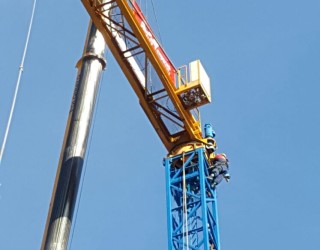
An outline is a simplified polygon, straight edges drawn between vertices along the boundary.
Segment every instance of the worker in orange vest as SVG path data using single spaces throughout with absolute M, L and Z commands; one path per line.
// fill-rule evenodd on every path
M 208 178 L 211 184 L 212 188 L 215 188 L 223 179 L 223 178 L 228 182 L 230 179 L 228 159 L 226 155 L 227 154 L 222 153 L 221 154 L 217 154 L 213 159 L 212 158 L 211 165 L 208 170 L 209 170 L 209 176 Z

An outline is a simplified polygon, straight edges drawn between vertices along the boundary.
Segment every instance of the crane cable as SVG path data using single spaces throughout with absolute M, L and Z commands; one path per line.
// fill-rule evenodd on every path
M 155 10 L 155 8 L 154 1 L 152 0 L 151 1 L 153 12 L 155 19 L 158 31 L 160 42 L 162 47 L 163 45 L 161 36 L 159 23 L 158 21 L 157 14 Z
M 19 72 L 13 99 L 9 116 L 6 128 L 4 137 L 1 148 L 0 155 L 0 164 L 1 166 L 2 159 L 4 152 L 8 135 L 9 133 L 11 123 L 14 110 L 16 102 L 16 100 L 20 84 L 21 76 L 23 71 L 25 58 L 28 47 L 29 40 L 32 28 L 33 21 L 36 5 L 36 0 L 34 0 L 33 5 L 31 17 L 28 30 L 26 41 L 20 66 L 19 67 Z

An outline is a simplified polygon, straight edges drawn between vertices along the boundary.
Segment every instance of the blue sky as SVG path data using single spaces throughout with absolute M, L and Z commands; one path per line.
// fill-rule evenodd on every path
M 230 183 L 218 186 L 220 231 L 222 250 L 270 250 L 297 249 L 320 250 L 320 201 L 318 197 L 320 170 L 319 162 L 320 94 L 320 2 L 315 0 L 297 1 L 248 1 L 156 1 L 155 3 L 162 41 L 166 51 L 177 67 L 199 58 L 212 80 L 213 103 L 202 108 L 202 122 L 212 122 L 216 131 L 219 151 L 227 153 L 230 159 L 232 179 Z M 3 161 L 0 167 L 0 250 L 39 249 L 41 242 L 76 76 L 75 64 L 81 56 L 89 19 L 80 1 L 66 1 L 60 5 L 55 1 L 39 1 L 38 4 L 15 113 Z M 144 114 L 131 88 L 111 54 L 106 52 L 108 65 L 104 74 L 85 166 L 85 177 L 72 237 L 71 249 L 107 249 L 162 250 L 167 248 L 165 185 L 162 161 L 166 151 Z M 20 63 L 33 2 L 18 0 L 14 2 L 0 1 L 0 31 L 2 54 L 0 61 L 0 136 L 3 136 Z M 152 8 L 149 0 L 149 13 Z

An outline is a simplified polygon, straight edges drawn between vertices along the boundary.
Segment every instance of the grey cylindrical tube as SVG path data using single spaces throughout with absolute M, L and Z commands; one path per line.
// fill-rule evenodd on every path
M 105 43 L 104 39 L 101 34 L 91 22 L 90 22 L 86 41 L 82 58 L 78 64 L 78 73 L 66 128 L 64 140 L 62 148 L 57 172 L 49 210 L 44 234 L 41 249 L 44 250 L 63 250 L 67 249 L 68 242 L 77 196 L 86 149 L 98 90 L 103 69 L 106 64 L 104 59 Z

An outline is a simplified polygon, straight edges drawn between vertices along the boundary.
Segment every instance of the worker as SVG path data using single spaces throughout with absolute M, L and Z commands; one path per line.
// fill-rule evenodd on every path
M 222 153 L 220 154 L 218 154 L 212 159 L 211 164 L 208 170 L 209 171 L 209 175 L 208 178 L 211 184 L 212 188 L 214 188 L 224 179 L 228 182 L 230 179 L 228 159 L 226 155 L 227 154 Z

